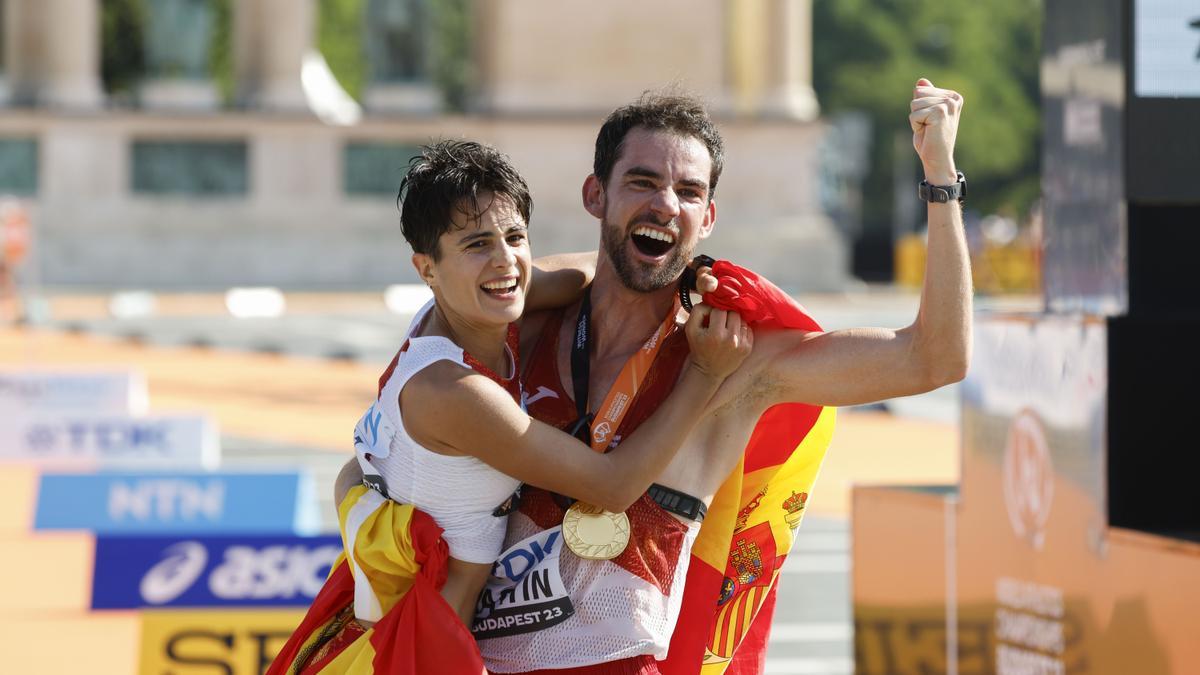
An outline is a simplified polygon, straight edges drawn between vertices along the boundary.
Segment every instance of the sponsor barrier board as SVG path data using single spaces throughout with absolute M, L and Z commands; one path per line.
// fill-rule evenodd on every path
M 307 607 L 320 590 L 342 548 L 341 537 L 331 535 L 314 537 L 286 536 L 192 537 L 97 537 L 91 605 L 93 609 L 129 609 L 153 607 L 247 607 L 286 606 Z
M 21 370 L 0 370 L 0 412 L 6 416 L 48 413 L 86 412 L 93 414 L 141 414 L 146 412 L 148 399 L 146 381 L 140 373 L 126 372 L 64 372 Z
M 145 675 L 160 675 L 167 672 L 176 675 L 208 675 L 212 673 L 225 673 L 229 675 L 257 675 L 264 672 L 303 617 L 303 610 L 198 610 L 194 611 L 152 610 L 143 612 L 139 672 Z
M 12 460 L 62 466 L 126 466 L 142 468 L 177 468 L 192 467 L 215 468 L 219 461 L 219 439 L 215 426 L 209 418 L 199 415 L 156 415 L 140 417 L 70 413 L 15 415 L 12 423 L 0 426 L 0 460 Z
M 41 476 L 34 525 L 36 530 L 89 530 L 101 534 L 147 535 L 152 534 L 312 534 L 320 523 L 311 475 L 303 471 L 274 472 L 166 473 L 137 473 L 45 474 Z

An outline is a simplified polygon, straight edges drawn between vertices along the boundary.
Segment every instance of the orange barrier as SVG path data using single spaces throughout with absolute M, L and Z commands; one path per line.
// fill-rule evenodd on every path
M 958 499 L 897 489 L 857 488 L 854 494 L 854 593 L 858 674 L 905 672 L 1016 673 L 1193 673 L 1200 662 L 1200 544 L 1193 539 L 1168 537 L 1109 526 L 1107 422 L 1111 413 L 1108 367 L 1107 325 L 1094 317 L 995 315 L 976 318 L 972 370 L 963 385 L 962 472 Z

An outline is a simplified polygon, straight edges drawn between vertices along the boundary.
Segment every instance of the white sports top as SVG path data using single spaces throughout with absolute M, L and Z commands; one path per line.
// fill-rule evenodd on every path
M 508 517 L 494 515 L 495 510 L 510 498 L 520 485 L 520 481 L 496 470 L 475 457 L 443 455 L 429 450 L 416 442 L 405 430 L 399 404 L 399 395 L 411 377 L 429 365 L 446 359 L 469 369 L 463 349 L 443 336 L 413 337 L 434 305 L 431 300 L 417 314 L 411 323 L 406 345 L 397 356 L 391 373 L 382 384 L 378 399 L 366 412 L 355 427 L 355 452 L 368 484 L 382 482 L 381 491 L 392 500 L 412 505 L 430 515 L 444 530 L 443 536 L 453 558 L 472 563 L 490 564 L 496 560 L 503 543 Z M 513 378 L 517 370 L 511 348 L 508 352 Z

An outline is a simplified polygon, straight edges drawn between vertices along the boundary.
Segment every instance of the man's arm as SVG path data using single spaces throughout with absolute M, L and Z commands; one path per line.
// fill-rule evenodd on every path
M 969 362 L 972 304 L 970 268 L 960 205 L 953 201 L 944 204 L 928 203 L 928 253 L 920 307 L 914 323 L 902 329 L 863 328 L 814 333 L 790 331 L 760 332 L 745 386 L 762 392 L 767 403 L 791 401 L 825 405 L 852 405 L 924 392 L 963 379 Z M 923 77 L 914 89 L 910 116 L 914 146 L 924 166 L 926 180 L 932 185 L 950 185 L 958 181 L 952 153 L 963 99 L 957 92 L 936 88 Z M 737 389 L 733 377 L 726 387 Z
M 583 291 L 591 282 L 594 277 L 598 251 L 570 253 L 541 257 L 533 260 L 531 281 L 526 299 L 526 311 L 535 311 L 562 307 L 572 304 L 582 296 Z

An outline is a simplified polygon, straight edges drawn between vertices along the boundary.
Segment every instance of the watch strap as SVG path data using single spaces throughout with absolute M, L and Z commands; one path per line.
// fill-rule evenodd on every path
M 947 203 L 953 200 L 962 203 L 967 195 L 967 186 L 964 175 L 961 171 L 957 173 L 958 180 L 954 184 L 945 186 L 933 185 L 923 180 L 918 187 L 918 196 L 922 201 L 937 203 Z
M 707 507 L 702 500 L 682 492 L 657 484 L 652 484 L 647 491 L 652 500 L 665 510 L 685 518 L 699 522 L 703 520 L 707 513 Z

